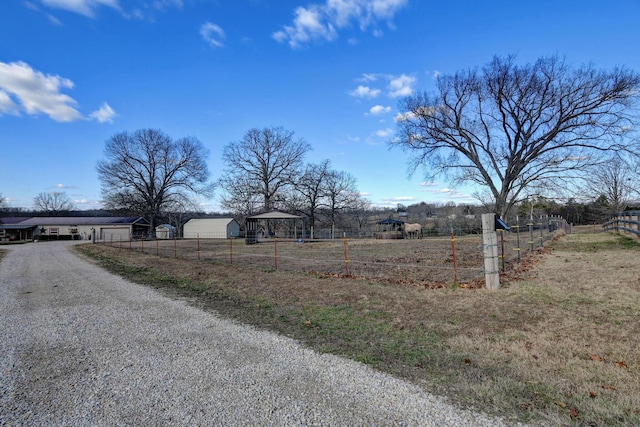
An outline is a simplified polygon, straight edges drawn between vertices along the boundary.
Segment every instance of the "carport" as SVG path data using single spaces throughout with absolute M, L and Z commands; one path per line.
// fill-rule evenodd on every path
M 245 242 L 249 244 L 259 243 L 259 239 L 268 239 L 277 237 L 280 238 L 306 239 L 305 230 L 304 217 L 275 210 L 268 212 L 246 217 L 245 228 Z M 300 236 L 298 236 L 298 225 L 300 230 Z
M 0 224 L 0 242 L 27 241 L 33 240 L 36 233 L 37 225 L 29 225 L 11 224 L 7 225 L 3 224 Z

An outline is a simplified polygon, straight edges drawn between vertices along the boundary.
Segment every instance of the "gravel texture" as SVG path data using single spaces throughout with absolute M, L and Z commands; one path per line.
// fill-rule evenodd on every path
M 10 252 L 0 263 L 0 425 L 73 426 L 165 425 L 190 426 L 503 426 L 503 422 L 484 415 L 456 408 L 410 384 L 352 361 L 330 355 L 318 354 L 287 338 L 242 325 L 161 295 L 149 288 L 130 283 L 80 259 L 67 249 L 74 242 L 41 242 L 6 247 Z

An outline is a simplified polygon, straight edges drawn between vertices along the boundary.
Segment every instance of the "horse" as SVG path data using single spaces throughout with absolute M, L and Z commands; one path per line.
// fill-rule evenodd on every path
M 405 223 L 404 226 L 403 230 L 404 232 L 405 238 L 412 238 L 415 234 L 415 238 L 419 239 L 423 237 L 423 228 L 421 224 L 417 223 Z

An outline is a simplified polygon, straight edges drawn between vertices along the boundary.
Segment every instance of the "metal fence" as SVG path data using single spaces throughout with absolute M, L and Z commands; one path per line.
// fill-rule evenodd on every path
M 115 247 L 142 252 L 160 257 L 193 260 L 211 263 L 230 263 L 266 272 L 276 270 L 301 272 L 317 276 L 345 276 L 401 285 L 411 285 L 429 287 L 442 287 L 454 284 L 473 287 L 480 286 L 483 280 L 484 266 L 482 234 L 465 234 L 451 226 L 449 236 L 426 237 L 419 239 L 397 239 L 349 238 L 343 230 L 343 237 L 335 239 L 307 239 L 263 238 L 250 245 L 243 239 L 234 238 L 228 239 L 208 233 L 194 239 L 152 240 L 124 240 L 120 237 L 105 237 L 100 243 Z M 541 246 L 559 230 L 568 231 L 568 224 L 560 218 L 540 217 L 525 221 L 517 218 L 511 223 L 511 231 L 499 231 L 501 268 L 506 269 L 523 258 L 525 253 L 532 252 Z
M 539 248 L 543 246 L 546 241 L 561 233 L 571 234 L 572 230 L 572 226 L 562 217 L 544 215 L 546 216 L 530 216 L 527 218 L 515 217 L 506 222 L 510 227 L 510 231 L 498 230 L 498 236 L 501 267 L 503 271 L 510 265 L 521 261 L 523 257 L 534 252 Z

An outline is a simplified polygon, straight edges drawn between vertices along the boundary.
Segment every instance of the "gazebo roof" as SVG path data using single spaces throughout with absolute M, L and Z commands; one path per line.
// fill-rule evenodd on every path
M 388 218 L 386 219 L 377 221 L 376 224 L 389 224 L 400 225 L 404 224 L 404 221 Z
M 276 210 L 268 212 L 264 213 L 250 216 L 247 217 L 247 220 L 272 219 L 300 219 L 303 217 Z

